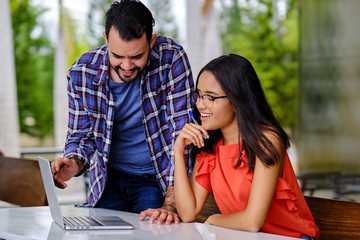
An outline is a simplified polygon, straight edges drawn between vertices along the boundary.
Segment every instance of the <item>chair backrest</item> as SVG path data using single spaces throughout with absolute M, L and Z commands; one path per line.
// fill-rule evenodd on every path
M 316 223 L 320 230 L 320 240 L 337 239 L 335 240 L 352 239 L 360 239 L 360 203 L 339 200 L 319 198 L 317 197 L 305 196 L 306 201 L 314 218 Z M 198 222 L 204 222 L 210 215 L 220 213 L 220 212 L 213 197 L 209 193 L 209 195 L 203 209 L 198 216 L 196 220 Z
M 47 205 L 47 201 L 45 192 L 38 163 L 37 161 L 26 159 L 20 158 L 0 157 L 0 200 L 13 204 L 25 207 L 32 206 L 43 206 Z
M 316 223 L 320 230 L 320 240 L 334 239 L 338 240 L 347 239 L 360 239 L 360 203 L 338 200 L 331 199 L 327 199 L 315 197 L 305 196 L 306 201 L 308 205 Z
M 197 217 L 195 221 L 198 222 L 204 223 L 210 215 L 221 213 L 216 204 L 215 200 L 211 194 L 209 194 L 204 206 L 202 210 Z

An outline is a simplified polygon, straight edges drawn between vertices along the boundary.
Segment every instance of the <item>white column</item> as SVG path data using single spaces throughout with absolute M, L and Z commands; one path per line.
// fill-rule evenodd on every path
M 55 147 L 63 147 L 65 142 L 67 130 L 68 116 L 68 111 L 67 88 L 67 80 L 66 76 L 67 72 L 66 65 L 66 53 L 64 39 L 64 35 L 63 31 L 61 27 L 59 27 L 58 35 L 58 39 L 57 46 L 55 54 L 54 83 L 54 137 Z
M 204 47 L 202 53 L 202 64 L 203 66 L 213 59 L 222 55 L 222 50 L 221 43 L 220 34 L 218 30 L 218 21 L 219 17 L 215 7 L 214 9 L 214 1 L 210 1 L 208 9 L 203 13 L 204 15 L 204 22 L 203 26 L 204 38 L 203 36 Z
M 0 54 L 1 58 L 0 71 L 0 150 L 4 152 L 8 156 L 18 157 L 20 155 L 19 142 L 19 132 L 18 109 L 17 103 L 16 82 L 14 62 L 13 41 L 10 9 L 8 0 L 0 0 L 0 31 L 2 35 L 0 38 Z
M 202 58 L 201 54 L 202 50 L 201 45 L 202 47 L 201 18 L 201 5 L 199 0 L 186 0 L 186 24 L 187 28 L 186 35 L 186 47 L 185 49 L 189 58 L 192 69 L 194 80 L 195 81 L 200 70 L 202 66 Z

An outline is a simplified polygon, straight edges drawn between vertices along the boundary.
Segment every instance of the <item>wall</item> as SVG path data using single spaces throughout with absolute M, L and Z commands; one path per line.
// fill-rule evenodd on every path
M 360 25 L 360 1 L 356 0 L 300 0 L 300 69 L 297 142 L 300 172 L 317 171 L 341 171 L 345 173 L 360 173 Z

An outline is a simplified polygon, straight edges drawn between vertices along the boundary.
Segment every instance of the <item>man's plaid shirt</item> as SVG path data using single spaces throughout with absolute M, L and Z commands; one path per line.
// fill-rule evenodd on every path
M 85 169 L 89 169 L 89 202 L 84 206 L 94 206 L 104 190 L 113 128 L 115 105 L 115 100 L 109 87 L 109 58 L 105 44 L 82 55 L 71 67 L 68 74 L 69 116 L 68 130 L 64 153 L 64 157 L 76 156 L 85 164 Z M 185 124 L 190 121 L 188 111 L 193 105 L 190 95 L 194 87 L 191 69 L 187 56 L 183 48 L 168 38 L 159 36 L 150 52 L 147 65 L 141 73 L 141 103 L 143 114 L 143 122 L 150 154 L 159 184 L 165 194 L 168 185 L 173 185 L 174 161 L 174 156 L 172 147 L 178 135 Z M 185 151 L 189 176 L 192 171 L 193 162 L 189 158 L 188 151 Z

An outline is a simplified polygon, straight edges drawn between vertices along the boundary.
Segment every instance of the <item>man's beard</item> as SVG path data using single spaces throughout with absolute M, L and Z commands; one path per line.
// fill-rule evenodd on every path
M 122 77 L 119 72 L 119 69 L 124 70 L 122 71 L 126 71 L 119 66 L 115 67 L 114 66 L 110 64 L 110 65 L 118 76 L 120 80 L 124 82 L 128 82 L 128 83 L 133 81 L 137 76 L 140 72 L 142 70 L 138 67 L 136 67 L 130 70 L 130 71 L 134 71 L 138 70 L 138 71 L 137 75 L 136 75 L 131 78 L 133 76 L 128 77 Z

